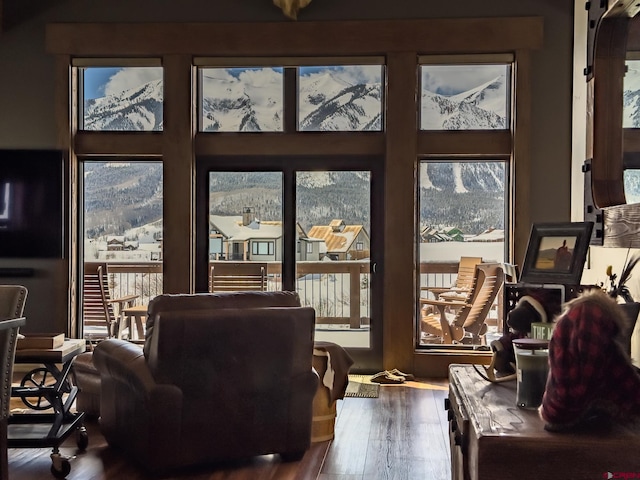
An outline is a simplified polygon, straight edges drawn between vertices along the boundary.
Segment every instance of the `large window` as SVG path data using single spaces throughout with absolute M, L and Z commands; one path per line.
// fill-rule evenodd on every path
M 163 196 L 163 180 L 162 163 L 155 161 L 131 161 L 95 161 L 87 160 L 82 163 L 83 241 L 84 287 L 87 294 L 83 296 L 84 325 L 83 330 L 85 338 L 94 338 L 106 335 L 105 310 L 97 291 L 91 292 L 99 268 L 102 275 L 106 275 L 108 291 L 104 293 L 111 300 L 120 298 L 133 297 L 133 303 L 146 304 L 149 300 L 162 292 L 163 226 L 162 200 Z M 122 315 L 122 305 L 115 302 L 109 307 L 114 319 Z
M 81 104 L 79 124 L 81 129 L 100 131 L 158 131 L 163 129 L 163 67 L 117 67 L 91 66 L 80 68 L 81 78 Z
M 383 117 L 384 83 L 382 64 L 334 65 L 308 65 L 309 59 L 299 59 L 304 65 L 293 65 L 295 60 L 286 61 L 287 66 L 249 66 L 221 67 L 207 66 L 207 62 L 218 63 L 221 59 L 197 59 L 203 65 L 199 70 L 199 130 L 205 132 L 281 132 L 286 130 L 286 117 L 296 118 L 295 127 L 297 131 L 340 131 L 344 132 L 363 131 L 381 131 L 384 127 Z M 296 101 L 287 106 L 285 100 L 285 90 L 295 91 Z M 381 62 L 374 57 L 368 62 Z
M 477 164 L 497 162 L 504 166 L 502 207 L 513 199 L 525 219 L 514 224 L 509 213 L 502 216 L 505 239 L 515 225 L 519 239 L 529 231 L 528 189 L 518 189 L 518 182 L 528 182 L 531 93 L 527 87 L 515 94 L 516 85 L 531 85 L 530 52 L 543 46 L 543 18 L 528 18 L 428 19 L 376 22 L 325 22 L 313 26 L 319 35 L 296 35 L 298 23 L 202 23 L 50 25 L 47 48 L 56 57 L 57 99 L 69 99 L 69 109 L 59 108 L 58 139 L 69 139 L 69 176 L 81 183 L 91 175 L 81 164 L 98 160 L 122 163 L 162 161 L 162 261 L 159 265 L 165 289 L 171 292 L 206 291 L 210 264 L 235 258 L 237 263 L 267 262 L 268 289 L 295 289 L 300 274 L 308 281 L 305 294 L 314 294 L 322 281 L 340 301 L 334 309 L 324 297 L 312 297 L 322 305 L 322 325 L 338 323 L 366 335 L 370 347 L 353 347 L 356 368 L 373 370 L 401 358 L 409 362 L 409 354 L 398 349 L 413 348 L 418 322 L 416 255 L 420 242 L 415 235 L 418 210 L 442 200 L 436 187 L 416 201 L 416 176 L 425 161 L 429 181 L 437 184 L 438 168 L 445 177 L 464 165 L 457 188 L 468 188 Z M 265 196 L 265 185 L 238 182 L 232 189 L 209 185 L 209 172 L 236 173 L 283 172 L 279 216 L 273 198 Z M 103 235 L 116 224 L 119 238 L 111 245 L 113 254 L 130 253 L 129 230 L 148 221 L 138 217 L 115 218 L 109 213 L 102 224 L 87 218 L 87 235 Z M 135 91 L 102 89 L 92 86 L 92 75 L 114 80 L 141 67 L 158 69 L 156 78 L 144 78 Z M 309 231 L 314 226 L 328 227 L 351 248 L 344 253 Z M 424 219 L 425 224 L 450 225 L 455 218 L 467 218 L 459 229 L 464 238 L 475 233 L 477 218 L 449 214 L 448 220 Z M 71 210 L 72 233 L 82 232 L 82 202 L 92 203 L 78 188 L 78 210 Z M 142 86 L 158 80 L 162 93 L 151 108 Z M 245 208 L 253 209 L 258 222 L 224 224 L 228 217 L 243 217 Z M 342 180 L 322 195 L 323 184 L 335 171 L 344 174 Z M 273 254 L 256 244 L 258 260 L 246 260 L 254 256 L 252 241 L 274 243 Z M 517 157 L 519 180 L 505 178 Z M 360 226 L 371 236 L 358 238 L 347 228 Z M 283 238 L 265 228 L 282 221 Z M 478 66 L 472 79 L 460 65 Z M 151 192 L 133 201 L 141 206 L 151 199 Z M 198 163 L 206 158 L 210 168 L 202 175 Z M 296 263 L 308 262 L 309 271 L 296 271 Z M 515 142 L 517 125 L 523 129 L 522 142 Z M 465 195 L 459 192 L 449 206 L 455 207 Z M 354 202 L 354 193 L 368 197 L 368 202 Z M 246 192 L 265 202 L 244 201 Z M 73 308 L 69 312 L 71 330 L 77 315 Z M 382 350 L 382 324 L 389 349 Z M 104 200 L 117 201 L 117 193 L 109 193 Z M 420 265 L 430 261 L 430 254 L 420 258 Z M 497 47 L 513 54 L 495 54 Z M 107 110 L 108 98 L 116 108 Z M 317 183 L 299 181 L 305 176 Z M 95 255 L 89 244 L 86 255 Z
M 463 331 L 459 332 L 462 336 L 454 341 L 446 336 L 446 331 L 441 335 L 437 327 L 442 314 L 448 323 L 453 323 L 462 306 L 454 302 L 470 302 L 470 291 L 455 287 L 456 276 L 444 270 L 438 271 L 438 265 L 459 264 L 464 257 L 477 257 L 484 263 L 505 263 L 506 253 L 505 247 L 508 181 L 506 161 L 488 161 L 426 160 L 419 163 L 419 223 L 420 295 L 418 331 L 419 344 L 423 346 L 447 344 L 489 344 L 487 340 L 501 334 L 502 323 L 498 316 L 498 297 L 494 299 L 495 305 L 481 321 L 486 325 L 481 336 L 473 336 Z M 451 304 L 444 308 L 431 300 L 451 300 Z M 435 322 L 435 328 L 428 328 L 428 322 Z
M 327 66 L 299 67 L 298 72 L 298 130 L 303 131 L 379 131 L 383 129 L 382 116 L 383 96 L 382 65 L 362 65 L 360 66 Z
M 283 116 L 284 90 L 283 67 L 255 67 L 253 68 L 204 68 L 200 69 L 201 81 L 200 121 L 200 131 L 233 132 L 283 131 Z
M 420 128 L 424 130 L 477 130 L 508 129 L 510 120 L 510 105 L 511 91 L 510 64 L 470 64 L 429 64 L 421 66 Z

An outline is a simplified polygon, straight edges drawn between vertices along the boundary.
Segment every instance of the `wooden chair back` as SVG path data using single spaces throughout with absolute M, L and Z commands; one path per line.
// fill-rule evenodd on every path
M 220 261 L 211 263 L 210 267 L 209 284 L 209 292 L 216 292 L 267 291 L 267 277 L 266 273 L 267 267 L 266 263 Z
M 482 257 L 468 257 L 464 256 L 460 258 L 458 272 L 454 287 L 465 290 L 471 290 L 475 279 L 475 272 L 476 266 L 483 262 Z
M 463 338 L 454 339 L 460 341 L 466 336 L 470 336 L 473 343 L 479 341 L 479 336 L 486 334 L 487 326 L 485 321 L 504 282 L 504 275 L 501 264 L 496 263 L 482 263 L 476 266 L 476 274 L 475 287 L 472 291 L 469 301 L 469 305 L 460 309 L 452 323 L 452 327 L 462 327 L 463 331 Z
M 111 297 L 108 284 L 108 275 L 106 269 L 106 264 L 86 264 L 84 274 L 83 297 L 83 314 L 84 326 L 93 326 L 106 327 L 106 337 L 109 338 L 116 336 L 119 311 L 115 313 L 114 304 L 118 305 L 119 310 L 132 304 L 140 296 L 136 295 L 127 295 L 121 298 L 113 299 Z

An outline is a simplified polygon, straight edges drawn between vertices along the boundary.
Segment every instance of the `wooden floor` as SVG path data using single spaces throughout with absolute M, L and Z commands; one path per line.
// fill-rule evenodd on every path
M 162 477 L 168 479 L 217 480 L 374 480 L 380 479 L 409 480 L 445 480 L 450 478 L 450 459 L 448 443 L 446 412 L 443 407 L 448 388 L 446 381 L 429 381 L 423 380 L 397 385 L 382 385 L 379 398 L 348 398 L 338 401 L 335 440 L 314 444 L 300 462 L 282 463 L 277 455 L 258 457 L 246 462 L 211 465 L 201 469 L 182 472 L 178 475 Z M 76 455 L 71 461 L 71 472 L 66 479 L 89 480 L 93 479 L 144 480 L 153 478 L 129 463 L 116 451 L 108 447 L 95 422 L 85 422 L 90 436 L 88 450 L 78 453 L 73 434 L 60 448 L 62 455 Z M 17 480 L 54 479 L 51 473 L 50 448 L 37 449 L 9 449 L 9 479 Z

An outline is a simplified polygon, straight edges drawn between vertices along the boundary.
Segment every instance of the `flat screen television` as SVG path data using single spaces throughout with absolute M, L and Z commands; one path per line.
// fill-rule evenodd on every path
M 64 158 L 61 151 L 51 150 L 0 150 L 0 257 L 25 258 L 63 258 L 64 235 L 63 222 Z

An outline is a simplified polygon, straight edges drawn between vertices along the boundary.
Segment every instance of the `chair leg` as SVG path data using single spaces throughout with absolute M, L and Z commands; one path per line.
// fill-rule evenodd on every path
M 8 419 L 4 418 L 0 420 L 0 480 L 9 480 L 8 467 Z
M 450 325 L 445 313 L 445 306 L 441 305 L 438 305 L 438 308 L 440 316 L 439 320 L 440 322 L 440 326 L 442 331 L 443 343 L 448 344 L 452 343 L 452 334 Z

